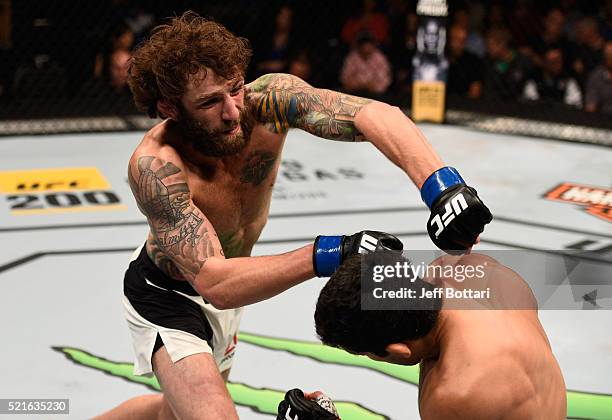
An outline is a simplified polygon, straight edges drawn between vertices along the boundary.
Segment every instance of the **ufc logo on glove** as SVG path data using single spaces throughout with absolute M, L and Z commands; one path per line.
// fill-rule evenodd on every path
M 484 226 L 492 220 L 492 214 L 479 198 L 475 189 L 467 185 L 456 169 L 449 167 L 443 167 L 428 177 L 421 187 L 421 197 L 431 212 L 427 226 L 428 234 L 436 246 L 443 250 L 452 254 L 463 254 L 477 242 L 479 235 L 484 231 Z
M 296 413 L 294 417 L 291 416 L 291 407 L 288 407 L 287 411 L 285 414 L 285 420 L 299 420 L 299 417 Z
M 437 225 L 437 229 L 434 234 L 437 239 L 440 234 L 449 223 L 464 210 L 468 207 L 465 197 L 460 193 L 451 200 L 450 203 L 447 203 L 444 208 L 445 211 L 443 215 L 438 214 L 431 220 L 430 225 Z
M 367 253 L 374 252 L 376 249 L 378 243 L 377 239 L 369 235 L 364 233 L 364 234 L 361 239 L 359 253 Z

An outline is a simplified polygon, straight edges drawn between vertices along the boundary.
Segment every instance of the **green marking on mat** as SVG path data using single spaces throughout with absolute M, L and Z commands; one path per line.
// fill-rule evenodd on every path
M 95 369 L 116 377 L 122 378 L 131 382 L 140 383 L 154 390 L 159 391 L 160 386 L 157 380 L 154 376 L 147 377 L 143 376 L 138 376 L 133 374 L 133 363 L 128 363 L 111 361 L 76 348 L 68 347 L 53 347 L 53 349 L 64 354 L 70 360 L 77 364 Z
M 239 340 L 268 349 L 285 351 L 298 356 L 310 358 L 325 363 L 368 368 L 411 384 L 418 385 L 418 366 L 401 366 L 372 360 L 364 356 L 353 355 L 343 350 L 325 346 L 320 343 L 262 336 L 248 333 L 239 333 Z M 574 391 L 568 390 L 567 395 L 568 417 L 599 420 L 612 420 L 612 395 Z
M 228 389 L 235 403 L 239 405 L 247 406 L 259 412 L 272 414 L 276 415 L 279 402 L 283 399 L 285 392 L 266 388 L 254 388 L 244 384 L 238 383 L 228 383 Z M 379 420 L 388 419 L 388 417 L 370 410 L 356 403 L 343 401 L 334 401 L 340 415 L 343 420 L 348 420 L 352 419 L 357 420 L 361 419 L 368 420 Z
M 418 366 L 403 366 L 374 361 L 366 357 L 353 355 L 342 350 L 325 346 L 320 343 L 269 337 L 246 333 L 240 333 L 239 340 L 268 349 L 288 352 L 297 356 L 310 358 L 325 363 L 366 368 L 379 372 L 388 376 L 414 385 L 418 385 Z M 54 349 L 62 353 L 70 360 L 78 364 L 98 370 L 110 375 L 147 386 L 151 389 L 160 391 L 159 383 L 154 376 L 150 377 L 137 376 L 132 374 L 133 364 L 111 361 L 79 349 L 68 347 L 54 347 Z M 575 391 L 567 391 L 568 417 L 599 420 L 612 420 L 612 395 Z M 227 386 L 231 396 L 236 404 L 248 407 L 260 413 L 275 414 L 278 404 L 286 391 L 263 388 L 255 388 L 245 384 L 229 382 Z M 343 420 L 361 419 L 368 420 L 389 418 L 381 414 L 370 410 L 356 403 L 339 401 L 336 405 Z
M 269 349 L 285 351 L 299 356 L 306 357 L 325 363 L 366 368 L 380 372 L 388 376 L 416 385 L 418 385 L 419 375 L 419 370 L 418 366 L 405 366 L 376 361 L 372 360 L 365 356 L 354 355 L 340 349 L 327 346 L 320 343 L 269 337 L 246 333 L 239 333 L 238 337 L 241 341 Z
M 567 401 L 568 409 L 567 418 L 573 418 L 604 420 L 612 419 L 612 395 L 592 393 L 576 391 L 567 391 Z
M 53 349 L 64 354 L 70 360 L 79 365 L 85 366 L 128 381 L 142 384 L 154 390 L 160 391 L 159 383 L 154 376 L 148 377 L 132 375 L 133 364 L 129 363 L 112 361 L 72 347 L 53 347 Z M 257 388 L 241 383 L 227 382 L 227 388 L 234 402 L 238 405 L 248 407 L 260 413 L 276 415 L 279 402 L 283 399 L 285 391 L 263 388 Z M 347 401 L 339 401 L 334 403 L 343 420 L 382 420 L 389 418 L 384 415 L 370 410 L 356 403 Z

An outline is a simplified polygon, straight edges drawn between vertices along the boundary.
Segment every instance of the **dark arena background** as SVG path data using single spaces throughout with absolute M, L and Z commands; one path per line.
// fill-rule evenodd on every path
M 457 167 L 488 205 L 495 217 L 474 249 L 517 251 L 562 258 L 572 255 L 572 264 L 597 264 L 597 282 L 574 284 L 571 277 L 555 291 L 566 303 L 541 308 L 539 315 L 567 385 L 568 418 L 612 420 L 612 1 L 465 0 L 452 2 L 395 0 L 279 1 L 0 0 L 0 314 L 4 331 L 0 367 L 0 399 L 60 399 L 69 403 L 65 414 L 31 413 L 19 416 L 0 405 L 0 418 L 91 418 L 132 397 L 160 391 L 157 379 L 132 374 L 133 352 L 121 305 L 123 274 L 134 250 L 142 244 L 149 229 L 133 198 L 126 176 L 129 157 L 147 130 L 158 122 L 137 111 L 126 82 L 130 57 L 155 26 L 189 9 L 219 22 L 250 42 L 254 53 L 246 76 L 247 82 L 267 73 L 292 73 L 316 87 L 337 90 L 394 104 L 412 117 L 447 165 Z M 287 389 L 323 390 L 338 403 L 342 419 L 418 419 L 418 367 L 388 365 L 321 345 L 314 332 L 313 309 L 324 279 L 312 279 L 276 297 L 245 308 L 228 388 L 243 419 L 274 419 L 278 403 Z M 278 254 L 306 244 L 320 234 L 348 234 L 368 228 L 396 234 L 408 249 L 434 250 L 425 227 L 430 213 L 405 175 L 369 143 L 354 145 L 320 140 L 301 130 L 290 130 L 273 192 L 269 221 L 252 255 Z M 533 286 L 539 279 L 525 278 Z

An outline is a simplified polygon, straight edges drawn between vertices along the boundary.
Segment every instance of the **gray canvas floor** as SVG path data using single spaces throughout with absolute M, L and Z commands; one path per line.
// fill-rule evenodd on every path
M 40 416 L 46 418 L 89 418 L 131 397 L 153 391 L 129 375 L 132 351 L 120 304 L 123 272 L 133 249 L 143 242 L 147 227 L 132 198 L 126 180 L 126 162 L 141 133 L 105 134 L 0 138 L 0 313 L 3 331 L 0 367 L 0 398 L 70 398 L 70 416 Z M 608 269 L 612 269 L 612 211 L 608 217 L 587 212 L 590 206 L 547 199 L 543 196 L 563 182 L 607 189 L 612 186 L 612 149 L 520 137 L 486 134 L 450 126 L 422 125 L 422 129 L 448 165 L 456 166 L 468 182 L 475 186 L 496 217 L 483 236 L 480 247 L 490 249 L 559 250 L 581 247 L 593 251 Z M 298 131 L 290 133 L 275 191 L 270 220 L 254 252 L 258 255 L 282 252 L 301 246 L 319 234 L 351 233 L 366 228 L 397 233 L 409 248 L 432 249 L 424 227 L 429 214 L 408 179 L 369 144 L 351 144 L 323 141 Z M 315 300 L 324 281 L 313 279 L 275 298 L 246 308 L 231 380 L 241 419 L 273 418 L 265 413 L 267 399 L 262 390 L 281 391 L 297 386 L 306 390 L 321 389 L 336 399 L 357 404 L 392 419 L 418 419 L 416 386 L 398 377 L 362 367 L 307 355 L 303 341 L 316 342 L 312 320 Z M 570 390 L 612 395 L 612 312 L 607 310 L 545 310 L 540 315 Z M 6 174 L 10 171 L 59 168 L 95 168 L 107 182 L 101 189 L 108 193 L 87 198 L 85 180 L 69 191 L 73 198 L 60 190 L 11 191 L 7 179 L 49 181 L 57 182 L 56 175 Z M 600 304 L 609 308 L 612 297 L 601 296 Z M 119 202 L 107 206 L 114 196 Z M 273 343 L 265 337 L 282 339 Z

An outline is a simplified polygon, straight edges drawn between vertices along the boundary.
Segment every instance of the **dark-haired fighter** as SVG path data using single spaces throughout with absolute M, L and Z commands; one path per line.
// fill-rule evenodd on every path
M 485 255 L 471 254 L 460 257 L 445 256 L 430 264 L 444 266 L 447 278 L 429 278 L 411 283 L 416 296 L 426 296 L 410 304 L 428 309 L 416 310 L 362 310 L 361 265 L 372 261 L 375 256 L 351 257 L 334 273 L 319 295 L 315 314 L 316 330 L 323 343 L 344 349 L 352 353 L 366 355 L 375 360 L 404 365 L 420 364 L 419 393 L 419 411 L 423 419 L 460 419 L 473 420 L 506 419 L 511 420 L 536 419 L 549 420 L 566 418 L 566 391 L 563 376 L 537 315 L 537 304 L 530 289 L 518 274 Z M 459 291 L 466 290 L 476 284 L 479 290 L 488 288 L 490 292 L 486 298 L 469 299 L 441 296 L 432 292 L 441 287 Z M 483 268 L 485 276 L 471 281 L 456 282 L 446 267 Z M 289 407 L 301 419 L 310 418 L 314 420 L 333 418 L 326 415 L 311 416 Z M 384 264 L 392 266 L 402 260 L 392 253 L 385 253 Z M 432 291 L 428 296 L 421 290 Z
M 323 138 L 348 142 L 368 140 L 409 176 L 432 211 L 428 228 L 435 243 L 444 249 L 468 250 L 491 219 L 489 210 L 455 170 L 445 166 L 414 124 L 395 106 L 313 87 L 298 78 L 287 74 L 268 74 L 245 86 L 244 76 L 251 54 L 247 40 L 235 36 L 222 26 L 189 12 L 155 29 L 150 39 L 134 52 L 128 81 L 137 105 L 151 116 L 165 118 L 147 133 L 130 158 L 128 174 L 130 185 L 139 207 L 151 226 L 147 241 L 131 263 L 124 280 L 124 304 L 136 354 L 135 374 L 156 373 L 165 398 L 132 401 L 120 409 L 139 414 L 156 402 L 160 412 L 182 418 L 231 419 L 238 416 L 223 381 L 231 364 L 242 307 L 271 297 L 316 275 L 323 277 L 331 275 L 345 256 L 381 247 L 387 235 L 370 231 L 348 238 L 337 236 L 319 237 L 314 243 L 282 255 L 250 257 L 251 251 L 267 221 L 273 187 L 288 129 L 298 128 Z

